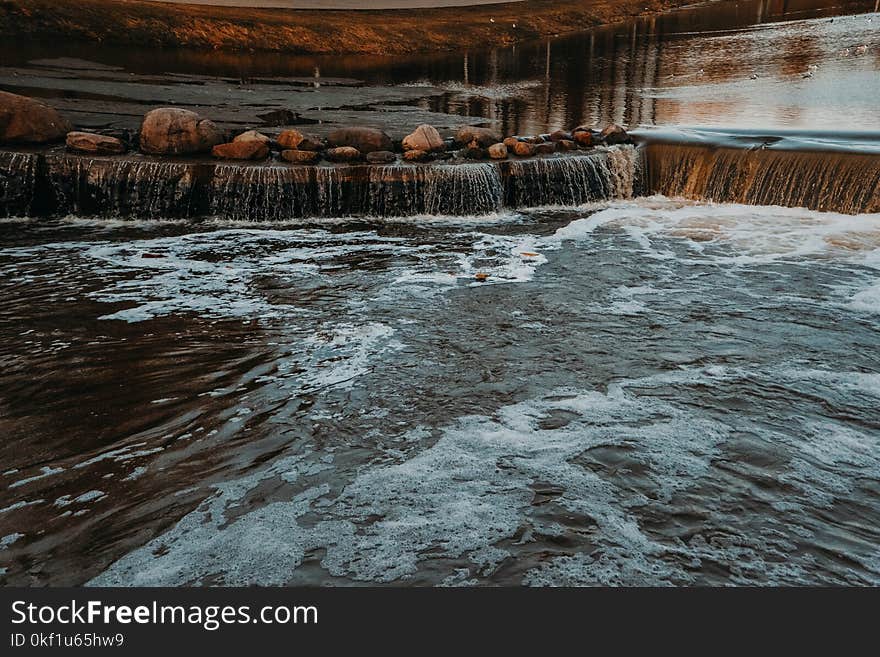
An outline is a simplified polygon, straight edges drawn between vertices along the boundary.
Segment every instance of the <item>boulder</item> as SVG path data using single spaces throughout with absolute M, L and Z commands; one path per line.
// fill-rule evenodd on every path
M 578 130 L 573 133 L 574 141 L 578 143 L 579 145 L 587 147 L 591 147 L 593 144 L 593 140 L 592 133 L 587 130 Z
M 326 145 L 324 141 L 321 138 L 313 136 L 304 136 L 297 146 L 297 150 L 312 151 L 319 151 L 324 149 Z
M 518 156 L 525 157 L 534 155 L 535 151 L 535 146 L 531 143 L 522 141 L 517 143 L 514 148 L 514 153 Z
M 515 149 L 516 144 L 522 141 L 516 137 L 511 136 L 503 139 L 503 144 L 511 151 Z
M 361 157 L 361 153 L 357 148 L 349 146 L 341 146 L 328 149 L 325 154 L 328 160 L 335 162 L 351 162 L 359 160 Z
M 543 143 L 546 141 L 542 135 L 536 135 L 532 136 L 524 137 L 524 141 L 533 144 L 538 144 Z
M 563 139 L 556 142 L 557 150 L 564 152 L 569 151 L 577 150 L 578 145 L 575 141 Z
M 445 150 L 445 144 L 438 131 L 432 125 L 424 124 L 417 127 L 415 131 L 405 137 L 402 142 L 402 148 L 406 151 L 414 151 L 435 152 Z
M 481 127 L 467 126 L 459 129 L 456 135 L 456 142 L 463 144 L 469 144 L 475 140 L 480 148 L 486 148 L 498 142 L 502 141 L 502 136 L 492 129 Z
M 47 143 L 62 140 L 72 129 L 72 125 L 53 108 L 43 103 L 27 97 L 0 91 L 0 143 L 16 144 L 37 143 Z
M 630 139 L 624 128 L 616 124 L 612 124 L 603 129 L 600 135 L 601 140 L 606 144 L 611 145 L 630 142 Z
M 216 145 L 212 149 L 212 156 L 221 159 L 244 160 L 263 160 L 269 155 L 269 148 L 268 144 L 256 139 L 241 141 L 235 141 L 228 143 Z
M 507 158 L 508 154 L 508 147 L 503 143 L 496 143 L 488 148 L 488 154 L 490 158 L 498 160 Z
M 160 108 L 150 111 L 144 118 L 140 132 L 140 149 L 145 153 L 159 155 L 182 155 L 208 152 L 215 146 L 224 142 L 224 134 L 212 121 L 202 118 L 194 112 L 177 108 Z
M 115 155 L 124 153 L 126 150 L 126 146 L 121 140 L 114 137 L 92 133 L 73 131 L 67 134 L 66 141 L 66 145 L 68 150 L 79 153 L 102 155 Z
M 387 164 L 395 162 L 397 157 L 395 153 L 390 151 L 375 151 L 366 155 L 367 162 L 374 164 Z
M 281 147 L 285 149 L 298 149 L 300 143 L 305 138 L 303 134 L 297 130 L 293 129 L 289 129 L 281 132 L 276 140 Z
M 256 115 L 266 126 L 277 127 L 293 124 L 297 122 L 300 115 L 286 108 L 281 108 Z
M 328 145 L 334 148 L 341 147 L 351 147 L 364 154 L 377 151 L 393 151 L 393 143 L 391 137 L 381 130 L 367 127 L 348 127 L 334 130 L 327 137 Z
M 472 145 L 476 142 L 471 142 L 471 144 L 462 149 L 459 153 L 461 157 L 474 160 L 485 159 L 487 154 L 485 149 Z
M 250 130 L 236 136 L 233 140 L 233 142 L 251 141 L 259 141 L 268 145 L 271 140 L 269 137 L 255 130 Z
M 559 142 L 565 140 L 572 140 L 572 135 L 568 132 L 560 129 L 553 132 L 549 135 L 549 140 L 555 142 Z
M 289 162 L 299 164 L 311 164 L 320 161 L 320 153 L 315 151 L 303 150 L 289 149 L 281 152 L 281 158 Z
M 407 150 L 403 156 L 404 160 L 412 162 L 421 162 L 425 161 L 429 159 L 430 155 L 427 151 L 421 150 Z
M 555 153 L 557 147 L 555 143 L 551 142 L 544 142 L 546 143 L 534 144 L 534 153 L 543 155 Z

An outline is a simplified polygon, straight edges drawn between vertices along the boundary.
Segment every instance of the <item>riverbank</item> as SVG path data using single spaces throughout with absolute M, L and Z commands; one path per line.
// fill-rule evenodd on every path
M 284 52 L 294 54 L 331 54 L 354 53 L 379 55 L 405 54 L 510 45 L 517 42 L 582 31 L 600 25 L 619 22 L 638 15 L 653 14 L 694 3 L 690 0 L 536 0 L 479 6 L 404 10 L 351 11 L 260 9 L 167 4 L 130 0 L 6 0 L 0 3 L 0 37 L 27 40 L 78 40 L 120 45 L 242 51 Z

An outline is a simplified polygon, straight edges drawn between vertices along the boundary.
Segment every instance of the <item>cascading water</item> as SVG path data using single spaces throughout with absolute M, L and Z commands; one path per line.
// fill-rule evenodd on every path
M 214 174 L 210 184 L 209 209 L 212 215 L 238 221 L 258 220 L 263 221 L 284 221 L 295 217 L 310 216 L 315 206 L 313 192 L 314 176 L 311 169 L 302 167 L 219 165 L 214 168 Z
M 32 153 L 0 152 L 0 216 L 28 215 L 32 211 L 39 161 L 39 156 Z
M 89 215 L 147 218 L 164 217 L 168 218 L 187 217 L 196 214 L 197 165 L 124 158 L 86 158 L 50 155 L 46 157 L 46 177 L 54 199 L 55 211 L 60 214 L 70 213 Z
M 849 213 L 868 213 L 880 211 L 880 155 L 855 152 L 755 149 L 708 146 L 693 144 L 649 143 L 646 147 L 648 189 L 654 193 L 696 199 L 757 205 L 777 205 Z
M 508 204 L 514 207 L 526 207 L 542 205 L 577 205 L 589 202 L 615 198 L 629 198 L 634 195 L 640 154 L 631 146 L 622 146 L 583 156 L 557 157 L 544 159 L 516 160 L 509 163 L 506 196 Z

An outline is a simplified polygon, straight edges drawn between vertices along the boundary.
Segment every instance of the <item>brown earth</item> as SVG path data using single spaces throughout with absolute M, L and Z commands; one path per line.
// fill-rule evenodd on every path
M 693 3 L 693 0 L 536 0 L 462 8 L 356 11 L 261 9 L 152 3 L 141 0 L 0 0 L 0 36 L 5 38 L 43 40 L 56 39 L 97 41 L 110 44 L 246 51 L 275 51 L 302 54 L 398 54 L 510 45 L 515 42 L 586 30 L 598 25 L 622 21 L 635 15 L 654 13 Z

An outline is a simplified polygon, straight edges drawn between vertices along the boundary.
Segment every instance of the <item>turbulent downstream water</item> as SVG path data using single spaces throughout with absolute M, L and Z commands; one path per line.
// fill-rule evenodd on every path
M 512 212 L 485 218 L 419 218 L 402 221 L 285 225 L 7 221 L 0 224 L 2 443 L 2 564 L 6 583 L 198 584 L 669 584 L 880 583 L 880 331 L 880 215 L 851 216 L 792 209 L 690 203 L 654 197 L 600 205 Z

